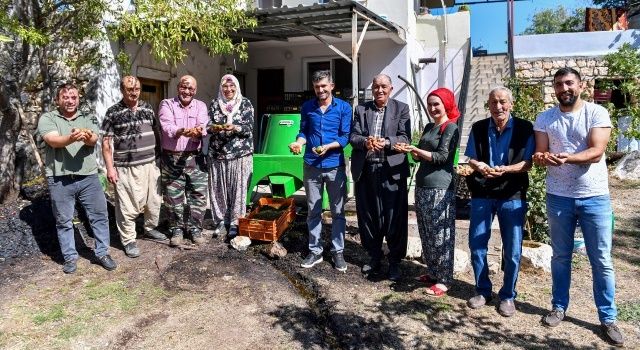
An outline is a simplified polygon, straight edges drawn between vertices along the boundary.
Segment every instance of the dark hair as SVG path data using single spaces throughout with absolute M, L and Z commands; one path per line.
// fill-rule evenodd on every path
M 563 77 L 570 74 L 574 74 L 578 79 L 578 81 L 581 81 L 581 77 L 579 72 L 576 70 L 570 67 L 566 67 L 559 69 L 554 75 L 554 81 L 559 77 Z
M 56 88 L 56 100 L 59 98 L 61 93 L 68 90 L 78 90 L 77 86 L 72 83 L 63 83 Z
M 332 77 L 330 71 L 328 70 L 318 70 L 320 71 L 315 71 L 312 75 L 312 83 L 316 83 L 320 81 L 325 78 L 327 79 L 329 83 L 333 83 Z

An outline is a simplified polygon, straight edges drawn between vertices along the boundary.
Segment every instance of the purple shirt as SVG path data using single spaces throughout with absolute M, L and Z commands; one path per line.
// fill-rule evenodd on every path
M 192 128 L 198 126 L 203 127 L 203 136 L 206 135 L 206 125 L 209 120 L 207 107 L 205 103 L 194 98 L 188 106 L 183 107 L 178 98 L 178 96 L 170 99 L 166 99 L 161 102 L 159 109 L 159 114 L 162 136 L 162 148 L 171 151 L 194 151 L 200 149 L 202 142 L 201 138 L 197 139 L 183 136 L 176 137 L 176 132 L 182 128 Z

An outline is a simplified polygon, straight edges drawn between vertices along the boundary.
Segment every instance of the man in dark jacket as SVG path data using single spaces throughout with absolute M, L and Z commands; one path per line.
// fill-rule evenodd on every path
M 498 216 L 503 246 L 504 276 L 503 285 L 498 294 L 500 301 L 498 312 L 507 318 L 516 312 L 514 301 L 516 294 L 515 288 L 519 269 L 522 248 L 523 228 L 526 211 L 526 194 L 529 182 L 527 172 L 531 167 L 532 156 L 535 145 L 532 123 L 511 115 L 513 99 L 511 91 L 503 87 L 496 87 L 490 93 L 488 103 L 491 117 L 474 123 L 469 138 L 465 154 L 470 158 L 469 163 L 475 172 L 466 178 L 471 195 L 471 213 L 469 233 L 469 244 L 476 287 L 476 295 L 468 300 L 468 306 L 475 309 L 484 306 L 492 297 L 492 285 L 488 276 L 487 249 L 493 217 Z
M 389 268 L 388 279 L 398 281 L 401 276 L 399 265 L 407 250 L 407 178 L 409 174 L 407 154 L 394 151 L 393 146 L 399 143 L 409 143 L 411 136 L 409 110 L 408 105 L 389 97 L 393 89 L 391 78 L 383 73 L 373 77 L 372 88 L 374 100 L 356 107 L 350 135 L 350 142 L 353 148 L 351 162 L 351 171 L 355 186 L 356 206 L 359 231 L 363 245 L 368 252 L 371 261 L 362 268 L 364 274 L 374 274 L 379 272 L 382 255 L 382 242 L 385 237 L 389 248 Z

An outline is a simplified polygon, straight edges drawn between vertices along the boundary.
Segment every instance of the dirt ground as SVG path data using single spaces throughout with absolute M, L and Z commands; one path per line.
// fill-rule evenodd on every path
M 358 270 L 368 260 L 352 228 L 348 234 L 345 253 L 349 271 L 338 274 L 327 261 L 311 269 L 298 268 L 306 249 L 306 231 L 303 215 L 280 240 L 290 253 L 283 260 L 270 260 L 261 253 L 266 245 L 254 244 L 246 253 L 233 250 L 217 238 L 196 250 L 179 250 L 151 241 L 139 241 L 143 255 L 136 259 L 126 258 L 117 239 L 112 239 L 112 255 L 120 265 L 116 271 L 108 272 L 91 262 L 91 250 L 82 247 L 77 274 L 63 275 L 58 255 L 52 253 L 0 262 L 0 347 L 4 349 L 511 349 L 605 349 L 610 347 L 599 331 L 596 311 L 592 301 L 590 266 L 585 256 L 574 256 L 570 307 L 567 320 L 553 330 L 540 326 L 540 319 L 549 309 L 551 285 L 550 274 L 522 270 L 518 283 L 517 314 L 510 318 L 500 317 L 492 305 L 479 310 L 469 310 L 464 303 L 474 292 L 471 271 L 458 274 L 447 298 L 433 299 L 425 295 L 423 286 L 412 278 L 422 273 L 422 266 L 416 261 L 403 261 L 403 280 L 397 283 L 384 280 L 367 280 Z M 611 188 L 616 220 L 614 239 L 614 260 L 617 284 L 617 301 L 620 308 L 620 325 L 626 336 L 626 349 L 640 349 L 640 296 L 636 290 L 640 277 L 640 186 L 611 179 Z M 458 247 L 464 247 L 466 234 L 459 233 Z M 499 273 L 491 277 L 495 285 L 501 286 Z

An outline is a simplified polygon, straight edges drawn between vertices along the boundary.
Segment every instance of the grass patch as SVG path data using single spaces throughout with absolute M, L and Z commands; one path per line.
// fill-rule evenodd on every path
M 102 301 L 112 305 L 115 304 L 121 311 L 129 311 L 136 307 L 140 301 L 138 296 L 139 290 L 135 287 L 127 287 L 125 281 L 121 280 L 112 282 L 98 284 L 94 282 L 89 282 L 85 287 L 84 293 L 89 301 Z
M 57 338 L 67 341 L 81 334 L 83 330 L 83 325 L 80 323 L 72 323 L 61 327 L 57 335 Z
M 45 312 L 41 313 L 36 313 L 33 317 L 33 322 L 37 325 L 41 325 L 45 323 L 50 322 L 61 320 L 65 317 L 65 312 L 63 304 L 54 304 L 50 309 Z
M 631 322 L 636 323 L 636 324 L 640 323 L 640 301 L 631 301 L 623 303 L 618 306 L 618 319 L 622 321 Z

